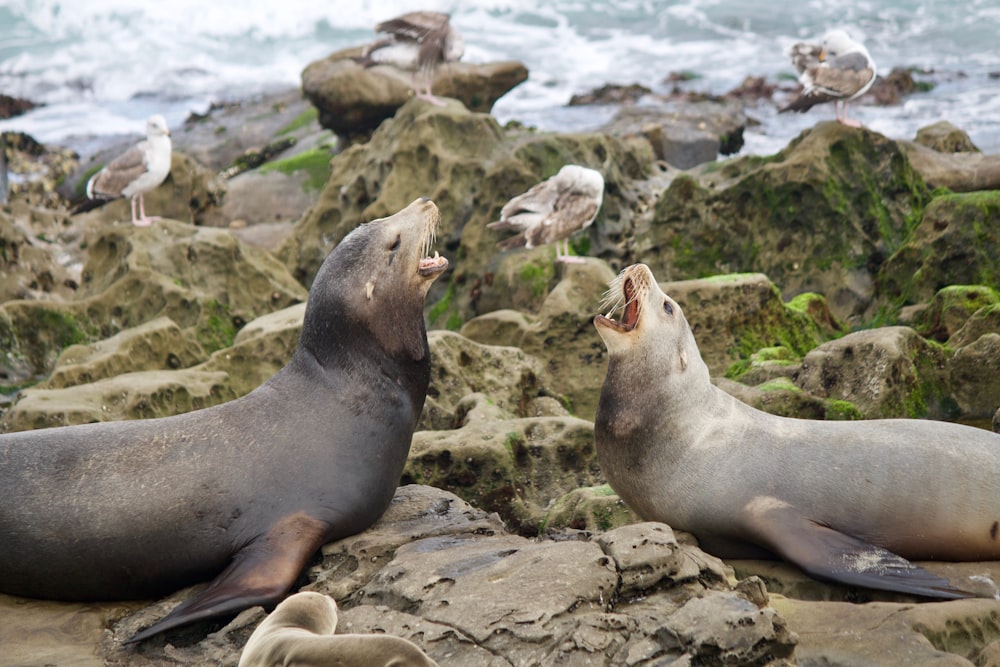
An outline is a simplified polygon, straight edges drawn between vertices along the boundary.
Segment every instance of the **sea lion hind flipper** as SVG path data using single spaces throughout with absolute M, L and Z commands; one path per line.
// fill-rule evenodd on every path
M 278 521 L 268 532 L 236 553 L 228 567 L 205 588 L 180 604 L 161 620 L 126 640 L 124 644 L 133 644 L 160 633 L 192 622 L 238 612 L 257 605 L 271 606 L 287 593 L 311 557 L 326 540 L 328 524 L 298 513 Z
M 947 579 L 938 576 L 892 552 L 807 518 L 790 506 L 772 507 L 763 513 L 753 513 L 751 520 L 754 529 L 776 554 L 800 567 L 805 573 L 817 579 L 854 586 L 898 592 L 940 599 L 974 598 L 975 594 L 953 586 Z

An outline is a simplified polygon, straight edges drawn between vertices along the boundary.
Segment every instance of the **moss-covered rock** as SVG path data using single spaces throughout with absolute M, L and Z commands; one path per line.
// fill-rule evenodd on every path
M 955 333 L 963 327 L 972 315 L 982 308 L 1000 304 L 1000 292 L 986 285 L 952 285 L 938 291 L 927 306 L 918 313 L 914 321 L 914 328 L 923 336 L 942 342 L 948 341 Z
M 1000 405 L 1000 333 L 991 332 L 983 335 L 970 344 L 958 349 L 948 363 L 950 384 L 956 401 L 963 418 L 972 419 L 989 420 Z
M 820 398 L 846 401 L 854 405 L 865 418 L 907 417 L 951 418 L 958 414 L 958 407 L 951 393 L 948 365 L 951 354 L 947 348 L 921 338 L 912 328 L 896 326 L 855 332 L 819 346 L 806 355 L 795 383 L 807 392 Z
M 1000 219 L 1000 190 L 938 195 L 928 206 L 912 235 L 887 259 L 878 272 L 878 293 L 896 306 L 930 300 L 936 292 L 950 285 L 1000 285 Z
M 642 521 L 607 484 L 597 486 L 575 489 L 556 500 L 546 514 L 541 530 L 553 531 L 565 528 L 595 532 L 606 531 L 623 526 L 638 523 Z
M 929 199 L 928 189 L 897 143 L 869 130 L 853 130 L 832 122 L 823 122 L 802 134 L 778 154 L 765 158 L 749 156 L 710 166 L 674 179 L 656 207 L 654 224 L 646 236 L 637 233 L 635 260 L 648 262 L 657 276 L 674 280 L 742 271 L 759 271 L 767 274 L 789 297 L 808 290 L 824 294 L 837 317 L 861 316 L 870 306 L 874 293 L 872 276 L 884 259 L 905 243 Z
M 197 227 L 164 219 L 152 227 L 89 225 L 86 234 L 87 255 L 74 301 L 11 301 L 0 305 L 0 336 L 8 368 L 18 367 L 21 380 L 50 373 L 60 352 L 69 345 L 96 341 L 165 316 L 191 336 L 208 353 L 232 345 L 235 334 L 248 320 L 306 299 L 307 291 L 289 275 L 285 267 L 264 250 L 242 245 L 226 230 Z

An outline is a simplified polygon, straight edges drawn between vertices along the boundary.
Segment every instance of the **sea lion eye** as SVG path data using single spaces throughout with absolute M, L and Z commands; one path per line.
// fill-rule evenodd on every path
M 667 301 L 664 301 L 663 308 L 664 306 L 664 311 L 669 315 L 673 315 L 673 308 L 671 304 Z
M 391 251 L 397 251 L 401 244 L 401 235 L 397 235 L 395 239 L 389 249 Z

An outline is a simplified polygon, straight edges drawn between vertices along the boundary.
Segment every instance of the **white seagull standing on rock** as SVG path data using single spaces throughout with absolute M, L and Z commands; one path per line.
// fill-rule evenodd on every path
M 556 175 L 534 186 L 527 192 L 511 199 L 501 210 L 500 220 L 488 224 L 487 228 L 503 230 L 512 229 L 520 232 L 516 235 L 499 242 L 497 246 L 502 249 L 511 249 L 524 246 L 529 249 L 550 243 L 556 242 L 556 261 L 566 263 L 582 263 L 584 259 L 569 255 L 569 236 L 578 230 L 588 227 L 594 220 L 602 204 L 604 189 L 604 179 L 598 171 L 576 165 L 567 165 L 562 167 Z M 560 251 L 560 241 L 566 250 Z
M 780 111 L 804 112 L 817 104 L 833 101 L 837 121 L 852 127 L 860 127 L 860 122 L 847 118 L 847 103 L 859 97 L 869 90 L 876 78 L 876 66 L 864 45 L 853 41 L 844 30 L 832 30 L 825 35 L 822 46 L 800 43 L 793 45 L 789 51 L 793 64 L 799 73 L 799 79 L 804 88 L 798 97 Z M 837 109 L 840 102 L 844 103 L 842 113 Z
M 385 64 L 413 72 L 413 86 L 417 97 L 442 107 L 445 103 L 431 93 L 431 82 L 439 64 L 459 61 L 464 53 L 464 41 L 459 33 L 450 24 L 450 16 L 445 13 L 426 11 L 416 11 L 379 23 L 374 30 L 386 36 L 366 46 L 357 61 L 366 66 Z M 424 79 L 422 88 L 417 86 L 417 72 Z
M 148 118 L 146 126 L 146 138 L 106 165 L 88 181 L 86 191 L 88 199 L 73 210 L 74 214 L 97 208 L 111 200 L 123 197 L 131 198 L 132 223 L 137 226 L 148 226 L 159 217 L 147 217 L 144 210 L 143 194 L 152 190 L 162 183 L 170 172 L 172 148 L 169 131 L 164 117 L 157 114 Z M 139 217 L 136 213 L 136 198 L 139 205 Z

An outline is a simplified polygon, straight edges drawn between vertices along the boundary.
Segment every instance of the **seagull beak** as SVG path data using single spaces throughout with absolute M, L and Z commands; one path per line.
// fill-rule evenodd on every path
M 825 49 L 822 49 L 818 57 L 819 62 L 825 62 L 825 61 L 827 57 L 827 53 Z

